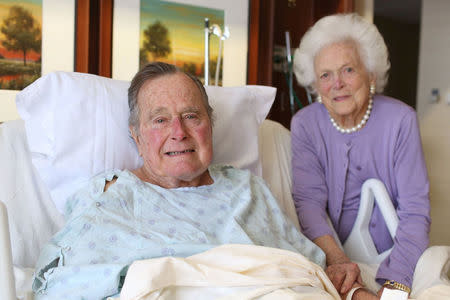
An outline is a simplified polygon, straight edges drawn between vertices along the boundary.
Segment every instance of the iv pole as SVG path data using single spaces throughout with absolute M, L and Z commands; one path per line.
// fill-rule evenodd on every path
M 210 37 L 211 33 L 219 37 L 219 51 L 217 64 L 216 66 L 215 83 L 216 87 L 218 85 L 218 81 L 221 58 L 223 50 L 223 41 L 228 38 L 230 34 L 227 26 L 224 27 L 223 33 L 219 25 L 215 24 L 209 25 L 209 19 L 205 17 L 204 38 L 205 36 L 204 69 L 204 84 L 205 86 L 209 85 L 209 68 L 210 46 Z

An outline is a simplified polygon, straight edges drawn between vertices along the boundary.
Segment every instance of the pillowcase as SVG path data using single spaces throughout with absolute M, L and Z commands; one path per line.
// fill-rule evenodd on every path
M 42 179 L 48 187 L 51 197 L 59 211 L 63 212 L 66 199 L 88 181 L 92 176 L 110 169 L 134 169 L 140 166 L 142 162 L 128 129 L 128 119 L 129 115 L 127 93 L 129 82 L 116 80 L 90 74 L 71 72 L 54 72 L 42 77 L 16 95 L 17 110 L 24 121 L 32 161 Z M 258 176 L 263 175 L 258 150 L 258 128 L 268 113 L 275 97 L 276 89 L 271 87 L 259 86 L 225 87 L 206 86 L 206 90 L 215 115 L 215 124 L 213 130 L 213 163 L 228 164 L 238 168 L 248 169 Z

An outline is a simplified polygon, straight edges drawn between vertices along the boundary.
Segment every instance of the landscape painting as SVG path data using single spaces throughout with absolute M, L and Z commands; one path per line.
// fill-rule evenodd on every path
M 139 60 L 140 68 L 148 62 L 157 61 L 161 61 L 173 64 L 204 81 L 204 72 L 205 18 L 209 18 L 210 28 L 213 24 L 222 29 L 224 28 L 224 11 L 220 10 L 159 0 L 141 0 L 140 9 L 140 47 Z M 213 77 L 216 71 L 216 64 L 218 60 L 219 48 L 219 36 L 210 34 L 210 52 L 209 75 Z M 221 81 L 221 75 L 219 78 L 219 86 Z M 213 79 L 212 84 L 216 84 Z
M 41 65 L 42 23 L 42 0 L 0 0 L 0 89 L 17 90 L 22 89 L 40 77 L 41 73 Z

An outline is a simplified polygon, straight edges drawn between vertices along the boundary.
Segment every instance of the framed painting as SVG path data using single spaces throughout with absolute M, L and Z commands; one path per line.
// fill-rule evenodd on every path
M 157 0 L 140 0 L 140 18 L 139 69 L 151 61 L 160 61 L 173 64 L 204 81 L 205 61 L 205 54 L 204 50 L 205 42 L 205 28 L 207 25 L 210 29 L 209 39 L 209 75 L 223 68 L 217 69 L 217 63 L 222 62 L 219 59 L 219 50 L 225 41 L 225 37 L 221 32 L 225 32 L 224 21 L 224 10 L 214 9 L 204 7 Z M 220 80 L 220 72 L 218 72 L 218 83 Z
M 138 70 L 141 64 L 147 61 L 158 60 L 173 63 L 186 70 L 192 70 L 199 77 L 203 76 L 202 67 L 204 63 L 204 17 L 212 18 L 210 25 L 215 24 L 224 31 L 226 25 L 229 30 L 229 37 L 222 42 L 223 47 L 222 64 L 223 68 L 221 81 L 223 86 L 234 86 L 246 84 L 247 61 L 248 12 L 248 1 L 234 0 L 225 1 L 211 0 L 188 0 L 168 1 L 146 0 L 114 0 L 113 30 L 112 71 L 113 79 L 130 80 Z M 155 52 L 143 53 L 145 38 L 145 31 L 149 32 L 152 26 L 159 26 L 165 22 L 169 33 L 172 27 L 170 44 L 171 49 L 166 55 L 160 56 Z M 210 57 L 210 64 L 214 63 L 218 57 L 217 45 L 220 39 L 211 34 L 210 39 L 211 50 Z M 180 34 L 186 37 L 176 39 Z M 191 28 L 189 32 L 181 29 Z M 188 33 L 193 35 L 188 37 Z M 164 46 L 161 42 L 159 46 Z
M 75 5 L 75 0 L 0 0 L 0 121 L 12 120 L 19 118 L 15 105 L 15 95 L 28 84 L 43 75 L 56 70 L 67 71 L 74 71 Z M 16 16 L 33 24 L 33 26 L 26 25 L 22 28 L 16 28 L 12 25 Z M 32 37 L 25 41 L 17 40 L 18 32 L 23 32 L 27 30 L 28 37 Z

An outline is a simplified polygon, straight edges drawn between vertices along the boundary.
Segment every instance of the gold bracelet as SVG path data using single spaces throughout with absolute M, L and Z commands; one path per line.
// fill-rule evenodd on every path
M 403 284 L 397 282 L 393 280 L 387 280 L 383 285 L 383 286 L 387 286 L 392 288 L 395 289 L 403 291 L 408 293 L 409 295 L 411 291 L 409 287 Z

